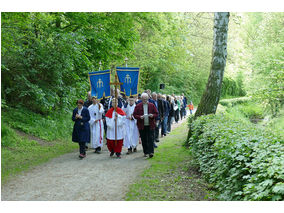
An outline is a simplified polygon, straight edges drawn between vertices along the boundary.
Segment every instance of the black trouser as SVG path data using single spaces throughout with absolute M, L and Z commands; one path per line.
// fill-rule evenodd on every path
M 168 118 L 167 127 L 167 131 L 170 132 L 171 132 L 171 121 L 173 116 L 169 116 Z
M 154 130 L 150 129 L 150 127 L 145 125 L 143 130 L 139 130 L 142 143 L 143 150 L 144 154 L 154 154 Z
M 85 150 L 85 146 L 86 142 L 79 142 L 79 150 L 80 154 L 86 155 L 84 154 L 86 154 Z
M 183 109 L 184 108 L 181 108 L 180 113 L 180 117 L 181 121 L 183 117 L 183 112 L 184 114 Z
M 175 112 L 175 122 L 178 122 L 179 120 L 179 110 L 178 108 Z
M 104 127 L 105 135 L 107 134 L 107 128 L 106 119 L 103 119 L 103 123 Z

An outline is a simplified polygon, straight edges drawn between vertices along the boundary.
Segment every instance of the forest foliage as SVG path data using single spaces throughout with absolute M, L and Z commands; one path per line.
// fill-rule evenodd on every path
M 183 92 L 188 96 L 197 98 L 205 83 L 209 63 L 204 63 L 204 59 L 210 61 L 210 51 L 206 53 L 204 47 L 196 48 L 198 43 L 211 43 L 210 22 L 206 26 L 207 19 L 205 19 L 202 29 L 208 29 L 207 33 L 198 27 L 201 19 L 197 16 L 211 17 L 211 14 L 172 13 L 67 13 L 52 12 L 54 13 L 2 13 L 2 50 L 1 54 L 2 60 L 1 66 L 2 84 L 1 88 L 2 102 L 11 106 L 22 105 L 31 110 L 43 114 L 47 114 L 53 110 L 69 109 L 76 99 L 85 97 L 89 89 L 88 72 L 98 70 L 100 60 L 102 64 L 102 69 L 108 69 L 118 66 L 124 65 L 124 58 L 129 57 L 128 66 L 139 66 L 141 70 L 139 86 L 139 92 L 149 88 L 153 91 L 158 91 L 160 82 L 166 84 L 166 92 L 179 94 Z M 208 42 L 202 42 L 202 34 L 208 36 Z M 192 39 L 189 32 L 201 37 Z M 202 58 L 194 60 L 195 56 Z
M 124 66 L 124 58 L 128 57 L 128 66 L 141 67 L 139 86 L 139 92 L 148 89 L 168 94 L 179 94 L 183 93 L 197 104 L 202 94 L 209 74 L 213 39 L 213 13 L 136 13 L 127 12 L 123 13 L 107 12 L 96 13 L 52 12 L 13 13 L 3 12 L 1 22 L 2 33 L 1 70 L 2 83 L 1 88 L 2 102 L 8 106 L 22 105 L 31 110 L 43 114 L 47 114 L 54 110 L 68 110 L 77 98 L 85 98 L 89 89 L 88 72 L 98 70 L 100 60 L 102 64 L 102 69 L 109 69 L 118 66 Z M 283 105 L 283 13 L 231 13 L 228 36 L 228 57 L 223 84 L 222 97 L 234 97 L 252 94 L 267 105 L 276 114 L 279 107 Z M 159 83 L 166 84 L 165 90 L 159 90 Z

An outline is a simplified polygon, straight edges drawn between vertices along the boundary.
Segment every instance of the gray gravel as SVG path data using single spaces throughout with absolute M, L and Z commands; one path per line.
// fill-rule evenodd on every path
M 127 149 L 123 148 L 121 160 L 110 156 L 105 144 L 101 154 L 94 154 L 93 150 L 87 151 L 87 157 L 82 160 L 78 160 L 78 152 L 69 153 L 49 161 L 26 172 L 20 174 L 3 185 L 2 184 L 1 197 L 1 201 L 14 201 L 18 200 L 27 201 L 75 201 L 79 200 L 106 201 L 119 201 L 123 200 L 130 184 L 132 184 L 142 171 L 150 165 L 147 159 L 143 157 L 142 146 L 139 144 L 137 153 L 126 155 Z M 184 118 L 182 122 L 173 125 L 174 128 L 186 120 Z

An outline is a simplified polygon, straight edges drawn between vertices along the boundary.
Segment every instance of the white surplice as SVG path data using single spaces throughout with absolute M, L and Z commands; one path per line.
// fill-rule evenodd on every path
M 99 110 L 99 108 L 98 104 L 94 105 L 95 104 L 90 105 L 88 108 L 90 115 L 90 122 L 89 120 L 90 126 L 90 135 L 91 147 L 94 148 L 102 147 L 103 146 L 104 128 L 102 117 L 104 110 L 103 105 L 99 103 L 101 108 Z
M 133 104 L 131 107 L 130 104 L 127 104 L 127 108 L 123 107 L 124 112 L 126 113 L 125 128 L 125 134 L 124 143 L 124 147 L 129 148 L 134 148 L 138 145 L 139 137 L 139 131 L 137 125 L 137 121 L 138 120 L 134 119 L 133 114 L 136 104 Z M 133 118 L 133 120 L 130 119 Z
M 115 111 L 113 111 L 112 116 L 112 118 L 106 117 L 107 131 L 107 139 L 111 140 L 115 140 L 115 122 L 114 118 L 115 116 Z M 124 132 L 125 126 L 125 116 L 118 114 L 117 123 L 117 140 L 123 139 L 124 138 L 125 130 Z

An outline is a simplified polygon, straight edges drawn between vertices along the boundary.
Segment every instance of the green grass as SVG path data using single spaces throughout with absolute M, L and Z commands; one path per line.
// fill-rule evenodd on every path
M 74 151 L 78 148 L 78 144 L 71 141 L 72 125 L 71 114 L 55 115 L 48 117 L 46 117 L 36 114 L 24 109 L 6 109 L 2 111 L 1 128 L 1 171 L 2 183 L 5 182 L 15 175 L 32 167 L 40 164 L 66 153 Z M 20 135 L 14 130 L 17 129 L 30 135 L 29 136 L 33 135 L 32 139 L 26 135 L 22 134 Z
M 27 139 L 27 138 L 19 136 L 11 128 L 6 125 L 4 126 L 2 123 L 2 141 L 9 142 L 9 146 L 2 146 L 1 151 L 1 173 L 2 183 L 6 181 L 10 178 L 19 173 L 27 170 L 32 167 L 48 161 L 53 158 L 69 152 L 73 151 L 78 148 L 78 145 L 70 140 L 68 141 L 59 140 L 57 141 L 49 142 L 45 145 L 41 145 L 36 141 Z
M 149 159 L 150 167 L 143 172 L 141 176 L 137 181 L 137 182 L 131 185 L 129 191 L 126 196 L 125 200 L 132 201 L 130 200 L 141 201 L 162 201 L 185 200 L 205 200 L 212 199 L 213 193 L 209 190 L 207 185 L 201 177 L 194 164 L 189 150 L 182 145 L 186 139 L 188 129 L 185 122 L 181 126 L 173 130 L 170 135 L 164 138 L 162 144 L 156 149 L 154 158 Z
M 224 106 L 230 107 L 240 104 L 249 102 L 251 99 L 251 97 L 238 97 L 230 98 L 226 97 L 228 98 L 222 98 L 219 103 Z
M 240 103 L 236 104 L 233 106 L 228 105 L 226 106 L 219 104 L 217 109 L 217 113 L 227 113 L 230 118 L 235 119 L 241 120 L 246 123 L 250 123 L 255 120 L 255 119 L 260 121 L 260 120 L 264 118 L 265 112 L 265 111 L 261 104 L 256 102 L 248 101 L 249 102 Z
M 276 134 L 281 136 L 284 137 L 284 108 L 282 108 L 279 113 L 278 116 L 274 118 L 268 117 L 268 121 L 264 121 L 261 125 L 263 125 L 263 126 Z
M 269 112 L 270 111 L 265 110 L 262 104 L 250 100 L 250 101 L 239 103 L 233 106 L 234 107 L 227 105 L 225 106 L 221 104 L 219 104 L 217 110 L 217 114 L 220 113 L 226 114 L 229 118 L 241 120 L 243 122 L 248 124 L 253 122 L 253 120 L 257 120 L 260 121 L 255 123 L 257 123 L 257 127 L 265 130 L 265 129 L 270 131 L 278 135 L 283 137 L 284 135 L 283 127 L 284 125 L 284 108 L 282 107 L 277 115 L 277 117 L 273 117 Z
M 72 116 L 72 112 L 66 113 L 60 113 L 56 112 L 48 116 L 45 116 L 35 113 L 23 108 L 5 108 L 2 112 L 1 119 L 12 128 L 17 129 L 24 132 L 41 138 L 42 139 L 50 141 L 61 139 L 65 139 L 66 135 L 70 136 L 72 132 L 73 125 Z

